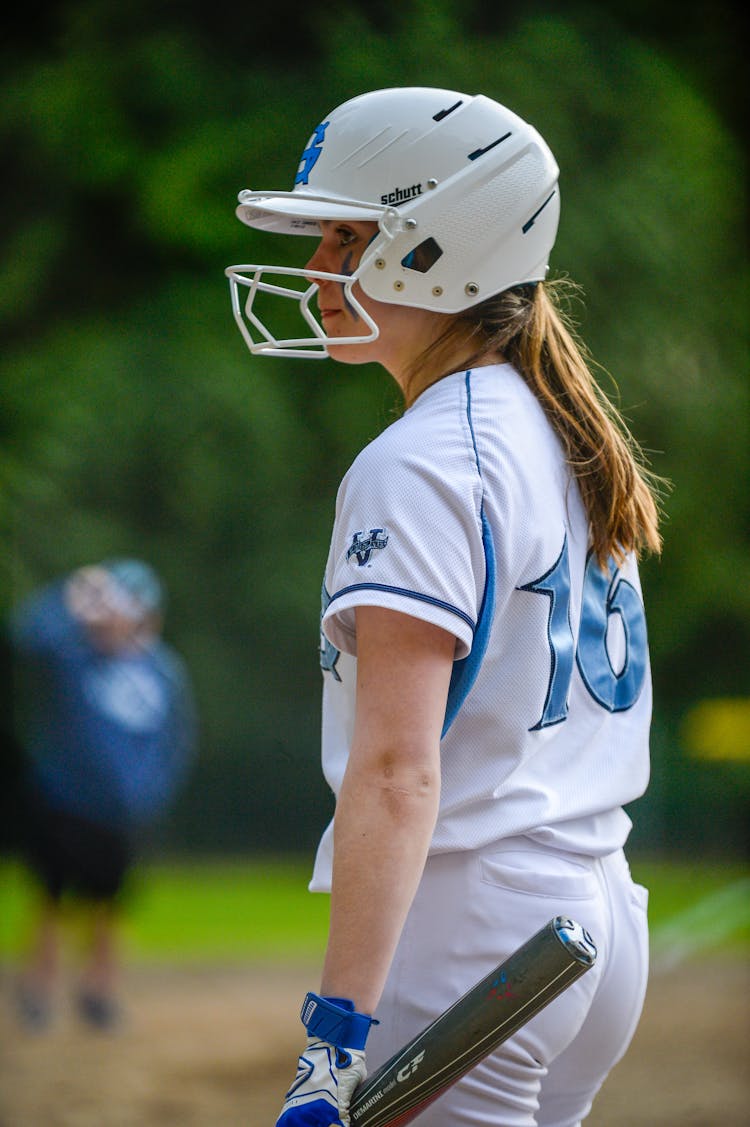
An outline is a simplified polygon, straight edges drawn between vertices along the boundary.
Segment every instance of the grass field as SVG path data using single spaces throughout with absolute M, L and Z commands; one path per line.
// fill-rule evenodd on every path
M 317 982 L 327 928 L 328 897 L 307 893 L 309 859 L 257 857 L 250 859 L 142 863 L 126 913 L 127 947 L 122 989 L 126 1018 L 115 1040 L 94 1033 L 78 1019 L 73 1002 L 78 965 L 75 928 L 49 1031 L 43 1036 L 20 1029 L 12 1002 L 14 977 L 31 914 L 33 891 L 22 866 L 8 858 L 0 860 L 0 1125 L 6 1127 L 207 1127 L 265 1127 L 274 1122 L 300 1046 L 299 1000 Z M 703 1127 L 746 1122 L 749 1096 L 746 1062 L 750 968 L 750 870 L 747 865 L 632 859 L 633 876 L 650 889 L 652 969 L 645 1007 L 633 1044 L 597 1097 L 589 1127 Z
M 328 897 L 307 893 L 309 859 L 257 857 L 245 859 L 145 863 L 138 869 L 125 914 L 126 943 L 134 959 L 147 961 L 196 961 L 279 960 L 315 957 L 323 951 L 328 923 Z M 656 951 L 689 953 L 706 948 L 728 947 L 750 952 L 750 867 L 739 862 L 725 863 L 637 859 L 630 862 L 633 876 L 649 888 L 652 941 Z M 0 858 L 0 961 L 16 957 L 22 944 L 34 893 L 24 869 L 16 860 Z

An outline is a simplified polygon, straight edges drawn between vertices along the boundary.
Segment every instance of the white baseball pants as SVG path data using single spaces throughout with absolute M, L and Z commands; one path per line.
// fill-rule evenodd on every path
M 623 1056 L 638 1023 L 645 994 L 648 970 L 647 891 L 633 882 L 622 850 L 600 859 L 553 850 L 521 837 L 498 842 L 480 851 L 443 854 L 429 858 L 399 944 L 367 1047 L 367 1065 L 371 1072 L 556 915 L 570 916 L 589 930 L 599 953 L 594 967 L 422 1113 L 414 1123 L 420 1127 L 579 1127 L 610 1069 Z

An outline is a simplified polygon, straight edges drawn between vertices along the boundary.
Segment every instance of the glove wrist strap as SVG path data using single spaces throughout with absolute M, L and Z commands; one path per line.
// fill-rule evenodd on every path
M 339 1048 L 363 1050 L 372 1024 L 377 1024 L 371 1016 L 359 1013 L 354 1008 L 354 1004 L 348 999 L 325 997 L 309 992 L 305 997 L 301 1010 L 301 1020 L 309 1035 L 320 1038 Z

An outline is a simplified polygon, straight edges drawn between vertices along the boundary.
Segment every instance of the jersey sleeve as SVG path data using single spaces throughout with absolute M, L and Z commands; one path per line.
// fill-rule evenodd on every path
M 438 451 L 418 442 L 406 450 L 387 433 L 361 452 L 339 489 L 335 522 L 326 574 L 322 626 L 325 637 L 338 649 L 356 656 L 355 607 L 368 604 L 396 610 L 435 624 L 456 635 L 456 659 L 470 653 L 485 584 L 486 570 L 482 535 L 481 482 L 472 453 L 463 445 Z

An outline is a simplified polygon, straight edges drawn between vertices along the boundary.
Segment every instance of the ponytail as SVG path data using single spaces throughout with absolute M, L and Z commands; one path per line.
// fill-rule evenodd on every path
M 619 563 L 627 553 L 660 552 L 658 480 L 646 467 L 642 452 L 617 409 L 597 384 L 583 349 L 568 326 L 547 283 L 519 285 L 455 316 L 448 327 L 417 361 L 407 386 L 407 403 L 416 397 L 408 392 L 413 385 L 423 389 L 426 384 L 416 373 L 440 371 L 440 360 L 469 350 L 459 368 L 467 368 L 489 353 L 498 353 L 517 369 L 539 402 L 561 443 L 571 472 L 578 485 L 589 522 L 592 551 L 603 568 L 611 555 Z

